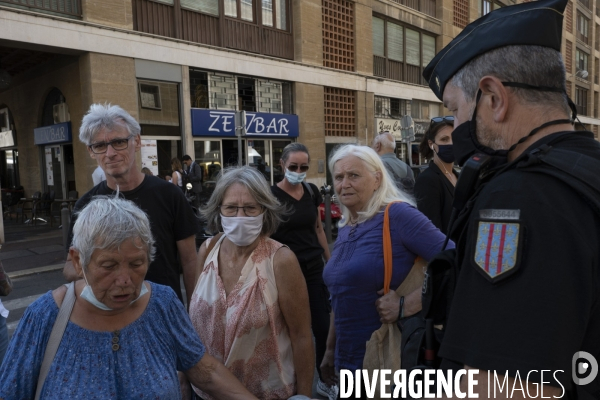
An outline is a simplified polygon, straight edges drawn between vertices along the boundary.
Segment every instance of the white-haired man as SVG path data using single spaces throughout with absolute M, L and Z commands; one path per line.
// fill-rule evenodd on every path
M 141 148 L 140 126 L 134 118 L 119 106 L 102 104 L 93 104 L 83 119 L 79 135 L 80 140 L 87 146 L 90 157 L 95 159 L 106 175 L 106 180 L 95 186 L 78 200 L 75 206 L 69 231 L 69 248 L 72 238 L 72 229 L 77 218 L 77 212 L 85 207 L 95 195 L 110 195 L 118 191 L 121 195 L 137 204 L 149 217 L 155 241 L 156 257 L 149 267 L 146 279 L 153 282 L 170 286 L 182 301 L 178 255 L 179 254 L 188 304 L 194 287 L 196 256 L 195 235 L 198 229 L 196 219 L 190 206 L 179 188 L 161 179 L 143 174 L 135 164 L 135 155 Z M 76 272 L 69 257 L 62 274 L 70 281 L 82 278 Z
M 415 181 L 414 174 L 409 165 L 397 158 L 395 153 L 396 145 L 396 141 L 390 132 L 382 132 L 373 139 L 372 147 L 380 157 L 389 173 L 398 187 L 411 195 L 413 192 Z

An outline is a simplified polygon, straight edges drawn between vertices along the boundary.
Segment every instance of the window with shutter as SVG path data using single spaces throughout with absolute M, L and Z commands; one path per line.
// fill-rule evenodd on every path
M 373 37 L 373 54 L 376 56 L 385 57 L 384 48 L 384 20 L 374 17 L 373 17 L 372 21 Z
M 181 7 L 192 10 L 214 15 L 219 15 L 219 9 L 218 0 L 180 0 Z
M 397 24 L 389 23 L 387 25 L 387 37 L 388 57 L 389 59 L 402 62 L 403 60 L 403 28 Z M 418 38 L 417 40 L 417 46 L 418 44 Z
M 406 62 L 411 65 L 420 66 L 421 64 L 420 49 L 419 36 L 419 32 L 410 29 L 406 29 Z
M 424 34 L 422 35 L 423 47 L 423 62 L 421 66 L 426 67 L 429 63 L 435 56 L 435 38 Z

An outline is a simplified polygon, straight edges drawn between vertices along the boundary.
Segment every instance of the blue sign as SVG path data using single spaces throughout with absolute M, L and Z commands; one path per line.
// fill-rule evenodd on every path
M 62 123 L 34 129 L 34 145 L 40 145 L 71 142 L 72 138 L 71 123 L 69 122 Z
M 299 133 L 298 116 L 290 114 L 260 113 L 255 112 L 246 112 L 246 136 L 275 137 L 298 137 Z M 233 111 L 198 109 L 191 109 L 192 123 L 192 135 L 196 136 L 235 137 L 235 112 Z

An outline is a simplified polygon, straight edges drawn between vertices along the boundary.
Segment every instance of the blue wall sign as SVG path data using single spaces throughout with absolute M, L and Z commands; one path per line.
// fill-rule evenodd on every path
M 71 123 L 69 122 L 62 123 L 34 129 L 34 145 L 40 145 L 71 142 L 72 138 Z
M 285 114 L 246 112 L 246 136 L 277 137 L 298 137 L 299 133 L 298 116 L 291 114 Z M 191 109 L 192 123 L 192 135 L 194 136 L 235 137 L 235 112 L 233 111 L 198 109 Z

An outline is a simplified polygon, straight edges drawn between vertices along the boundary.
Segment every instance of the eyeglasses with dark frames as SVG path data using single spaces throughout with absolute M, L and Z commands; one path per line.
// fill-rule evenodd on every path
M 124 150 L 128 148 L 129 140 L 135 135 L 130 135 L 126 138 L 120 138 L 114 139 L 108 142 L 100 142 L 94 143 L 88 146 L 94 154 L 102 154 L 106 153 L 109 145 L 113 147 L 114 150 Z
M 234 217 L 238 214 L 238 210 L 241 208 L 246 216 L 250 217 L 254 217 L 259 215 L 263 211 L 263 207 L 259 205 L 248 205 L 244 206 L 224 205 L 220 205 L 219 207 L 222 215 L 226 217 Z
M 295 165 L 291 165 L 287 167 L 288 170 L 292 172 L 296 172 L 296 171 L 300 170 L 300 172 L 304 172 L 308 171 L 309 167 L 308 165 L 300 165 L 302 166 Z

